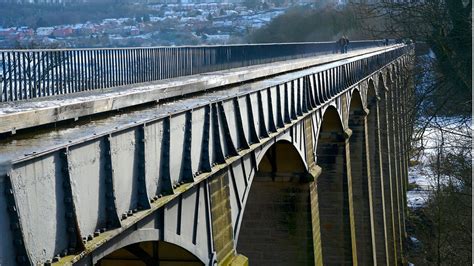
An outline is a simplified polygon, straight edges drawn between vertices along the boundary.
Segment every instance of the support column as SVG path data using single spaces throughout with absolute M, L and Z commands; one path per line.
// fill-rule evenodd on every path
M 375 95 L 367 99 L 370 112 L 367 118 L 368 124 L 366 137 L 369 152 L 367 161 L 369 165 L 371 180 L 373 208 L 373 217 L 374 225 L 373 229 L 375 245 L 375 253 L 378 265 L 389 265 L 388 258 L 387 228 L 385 199 L 384 182 L 387 183 L 384 179 L 382 165 L 381 140 L 380 117 L 380 113 L 378 101 Z
M 352 135 L 352 130 L 346 129 L 344 133 L 345 141 L 345 156 L 346 158 L 345 162 L 347 181 L 347 190 L 348 204 L 350 220 L 350 229 L 352 252 L 352 259 L 353 265 L 358 265 L 357 239 L 356 228 L 356 222 L 354 210 L 354 202 L 353 183 L 353 179 L 351 173 L 351 169 L 350 146 L 349 139 Z
M 394 97 L 393 101 L 394 105 L 394 111 L 395 141 L 395 145 L 397 148 L 397 152 L 395 156 L 397 158 L 398 180 L 398 184 L 399 196 L 398 200 L 399 208 L 399 227 L 398 231 L 399 243 L 398 247 L 399 251 L 399 261 L 401 262 L 404 260 L 403 247 L 405 231 L 405 195 L 406 181 L 403 168 L 404 161 L 404 150 L 402 138 L 402 132 L 400 118 L 401 118 L 400 87 L 401 83 L 399 78 L 397 75 L 397 81 L 393 89 L 394 91 Z
M 218 265 L 248 266 L 248 260 L 244 255 L 236 254 L 235 249 L 232 225 L 230 200 L 229 181 L 227 172 L 225 172 L 212 178 L 209 182 L 211 206 L 212 229 L 214 248 L 216 252 Z
M 390 153 L 391 153 L 390 144 L 389 126 L 388 119 L 389 119 L 388 112 L 389 112 L 387 103 L 388 99 L 386 88 L 382 84 L 380 91 L 382 99 L 380 103 L 381 118 L 380 121 L 380 129 L 382 162 L 382 166 L 384 181 L 386 180 L 383 185 L 384 187 L 385 213 L 387 235 L 388 265 L 396 265 L 396 245 L 394 242 L 395 235 L 394 230 L 395 224 L 393 215 L 394 203 L 394 196 L 393 189 L 394 185 L 392 181 L 392 165 Z
M 349 196 L 351 192 L 348 191 L 349 186 L 348 181 L 346 148 L 348 147 L 348 143 L 340 133 L 326 132 L 320 132 L 319 137 L 317 152 L 318 157 L 317 161 L 323 170 L 317 181 L 317 189 L 320 224 L 320 228 L 323 264 L 350 265 L 357 265 L 357 258 L 355 250 L 355 240 L 352 242 L 354 231 L 353 220 L 349 217 L 354 214 L 350 210 Z
M 323 265 L 323 260 L 321 239 L 318 195 L 317 181 L 322 171 L 320 166 L 316 165 L 314 146 L 313 139 L 313 128 L 312 121 L 309 116 L 304 122 L 304 130 L 306 157 L 307 162 L 310 176 L 314 180 L 309 182 L 311 217 L 313 243 L 314 261 L 314 265 Z
M 400 245 L 401 241 L 400 232 L 400 208 L 401 210 L 400 201 L 400 188 L 399 163 L 398 151 L 399 149 L 397 124 L 396 121 L 396 116 L 395 95 L 396 83 L 393 81 L 390 85 L 388 93 L 388 125 L 389 129 L 388 132 L 389 136 L 391 171 L 392 180 L 393 206 L 393 215 L 394 225 L 393 229 L 394 235 L 395 255 L 396 265 L 400 261 L 401 255 Z
M 409 104 L 413 101 L 413 97 L 410 93 L 408 78 L 405 77 L 403 69 L 403 66 L 398 66 L 398 73 L 401 78 L 401 84 L 398 89 L 399 95 L 400 115 L 401 133 L 402 137 L 401 144 L 403 148 L 402 175 L 404 181 L 403 196 L 403 204 L 404 208 L 402 229 L 403 239 L 402 247 L 406 250 L 406 242 L 405 240 L 407 236 L 406 231 L 405 221 L 407 214 L 407 192 L 409 180 L 408 179 L 408 171 L 410 156 L 411 126 L 411 121 L 410 112 L 414 110 L 409 108 L 414 108 Z
M 314 265 L 321 266 L 323 265 L 323 258 L 321 238 L 320 225 L 320 217 L 319 212 L 317 180 L 320 174 L 320 172 L 315 176 L 315 180 L 309 184 L 310 194 L 310 201 L 311 215 L 312 229 L 313 239 Z
M 273 177 L 268 173 L 260 172 L 254 177 L 247 201 L 239 234 L 237 250 L 248 257 L 250 265 L 279 265 L 283 266 L 300 265 L 314 265 L 313 229 L 310 196 L 310 185 L 297 173 L 278 173 Z
M 358 264 L 365 265 L 377 264 L 376 260 L 376 256 L 374 256 L 375 242 L 373 238 L 374 223 L 373 221 L 372 188 L 370 172 L 370 164 L 368 160 L 369 156 L 367 146 L 367 117 L 368 111 L 354 107 L 351 103 L 351 108 L 356 109 L 350 112 L 349 119 L 349 126 L 352 131 L 352 135 L 349 140 L 350 144 L 350 171 L 351 171 L 353 214 L 355 229 L 355 235 L 357 251 Z

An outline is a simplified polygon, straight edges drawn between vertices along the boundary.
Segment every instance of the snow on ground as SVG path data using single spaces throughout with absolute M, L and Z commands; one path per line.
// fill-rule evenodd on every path
M 416 165 L 409 167 L 408 178 L 410 184 L 416 185 L 415 188 L 407 192 L 407 200 L 408 207 L 417 208 L 424 206 L 433 188 L 437 183 L 437 177 L 430 168 L 429 165 L 437 153 L 437 149 L 441 144 L 444 138 L 444 152 L 455 151 L 463 143 L 470 143 L 470 139 L 465 136 L 471 136 L 472 126 L 472 120 L 466 121 L 460 118 L 435 117 L 429 122 L 429 126 L 421 133 L 419 140 L 415 143 L 413 148 L 420 149 L 420 153 L 411 160 L 419 162 Z M 446 178 L 441 177 L 441 182 L 447 182 Z M 422 124 L 429 121 L 422 121 Z
M 431 178 L 433 175 L 430 169 L 423 163 L 419 164 L 409 168 L 408 174 L 409 184 L 416 184 L 417 188 L 407 191 L 407 203 L 408 207 L 414 208 L 418 208 L 423 206 L 426 202 L 429 196 L 432 185 L 432 180 Z

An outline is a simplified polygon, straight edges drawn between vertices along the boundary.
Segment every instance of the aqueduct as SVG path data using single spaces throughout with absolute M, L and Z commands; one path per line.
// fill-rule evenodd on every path
M 1 191 L 5 191 L 0 202 L 0 226 L 3 233 L 0 249 L 0 263 L 26 265 L 36 264 L 125 265 L 279 265 L 397 265 L 404 262 L 405 217 L 410 107 L 413 91 L 410 76 L 412 46 L 392 45 L 360 53 L 354 53 L 323 63 L 314 64 L 243 83 L 195 94 L 153 106 L 91 121 L 74 128 L 66 128 L 61 134 L 41 133 L 35 138 L 49 144 L 38 150 L 38 143 L 31 139 L 10 137 L 5 140 L 0 151 L 10 162 L 8 170 L 0 180 Z M 34 147 L 36 152 L 23 155 L 24 149 Z

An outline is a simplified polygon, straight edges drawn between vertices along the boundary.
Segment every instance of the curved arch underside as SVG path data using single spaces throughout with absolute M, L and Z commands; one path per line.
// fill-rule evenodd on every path
M 122 265 L 127 266 L 147 266 L 151 265 L 170 266 L 180 265 L 187 266 L 200 266 L 204 265 L 198 258 L 188 251 L 181 247 L 167 242 L 159 241 L 149 241 L 145 242 L 141 242 L 129 245 L 114 251 L 98 261 L 96 265 L 101 266 L 118 266 Z

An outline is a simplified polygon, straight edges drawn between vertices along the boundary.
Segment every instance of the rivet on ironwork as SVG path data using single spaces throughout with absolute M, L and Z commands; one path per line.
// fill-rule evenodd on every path
M 123 220 L 127 219 L 128 215 L 127 217 L 127 213 L 123 213 L 121 219 L 122 217 L 122 221 Z
M 94 233 L 94 237 L 96 237 L 100 235 L 100 231 L 98 230 L 97 229 Z
M 127 215 L 130 216 L 134 215 L 133 214 L 133 212 L 134 211 L 131 210 L 127 211 Z

